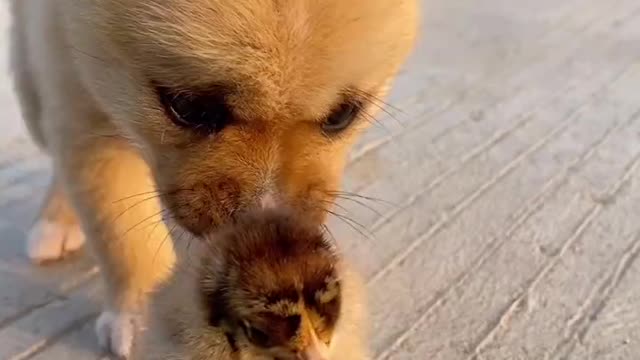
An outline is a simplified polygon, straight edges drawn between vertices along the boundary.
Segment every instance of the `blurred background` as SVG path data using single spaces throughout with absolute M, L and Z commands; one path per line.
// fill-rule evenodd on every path
M 387 110 L 352 152 L 344 189 L 365 196 L 359 203 L 345 202 L 341 211 L 349 217 L 332 219 L 331 227 L 346 253 L 357 262 L 367 279 L 372 317 L 372 345 L 375 359 L 638 359 L 640 355 L 640 221 L 640 168 L 640 3 L 636 0 L 424 0 L 424 26 L 418 47 L 397 81 Z M 43 268 L 30 265 L 24 255 L 24 239 L 49 182 L 49 163 L 31 144 L 24 131 L 7 72 L 6 44 L 9 21 L 4 1 L 0 6 L 0 243 L 0 359 L 101 359 L 92 328 L 99 308 L 98 272 L 86 254 Z

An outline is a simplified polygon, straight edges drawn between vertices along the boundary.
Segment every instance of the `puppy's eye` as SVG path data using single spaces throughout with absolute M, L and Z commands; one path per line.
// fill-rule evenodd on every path
M 322 124 L 322 129 L 326 135 L 330 135 L 338 133 L 348 128 L 353 122 L 357 116 L 361 108 L 360 104 L 353 102 L 346 102 L 342 104 L 331 113 Z
M 160 100 L 171 120 L 178 126 L 191 129 L 200 133 L 207 135 L 221 131 L 232 121 L 232 115 L 227 105 L 223 96 L 208 94 L 196 94 L 188 92 L 175 92 L 165 88 L 158 88 Z

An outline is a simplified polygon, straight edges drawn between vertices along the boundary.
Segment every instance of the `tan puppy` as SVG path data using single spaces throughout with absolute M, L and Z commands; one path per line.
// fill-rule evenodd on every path
M 319 227 L 278 211 L 249 213 L 239 218 L 237 222 L 203 241 L 198 241 L 185 251 L 168 281 L 162 284 L 151 298 L 150 315 L 145 329 L 137 337 L 133 360 L 159 360 L 182 359 L 217 360 L 362 360 L 369 358 L 366 346 L 366 319 L 363 288 L 359 276 L 351 271 L 332 243 Z
M 11 0 L 14 16 L 12 64 L 25 118 L 37 142 L 52 156 L 55 170 L 51 194 L 29 240 L 28 253 L 35 262 L 55 260 L 82 246 L 85 234 L 102 268 L 107 291 L 105 309 L 96 326 L 100 342 L 120 356 L 129 354 L 137 315 L 145 305 L 148 292 L 167 276 L 175 258 L 170 242 L 164 241 L 172 230 L 197 238 L 209 233 L 241 209 L 257 204 L 276 206 L 283 203 L 306 213 L 309 221 L 320 223 L 339 186 L 346 153 L 374 114 L 394 77 L 412 47 L 417 25 L 417 0 Z M 173 221 L 169 228 L 161 220 L 162 216 Z

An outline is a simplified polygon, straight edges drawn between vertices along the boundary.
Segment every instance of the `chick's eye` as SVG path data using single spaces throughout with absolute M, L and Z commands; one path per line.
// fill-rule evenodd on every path
M 322 128 L 325 134 L 329 135 L 338 133 L 348 128 L 353 123 L 359 112 L 361 107 L 359 104 L 352 102 L 345 102 L 333 111 L 325 120 L 322 124 Z
M 222 131 L 232 120 L 231 114 L 223 96 L 212 94 L 199 94 L 181 91 L 176 92 L 166 88 L 158 88 L 159 97 L 162 104 L 170 119 L 177 125 L 184 128 L 188 128 L 206 135 Z
M 270 346 L 270 339 L 268 335 L 264 332 L 258 329 L 247 324 L 244 324 L 242 328 L 248 340 L 255 345 L 261 347 L 265 348 Z

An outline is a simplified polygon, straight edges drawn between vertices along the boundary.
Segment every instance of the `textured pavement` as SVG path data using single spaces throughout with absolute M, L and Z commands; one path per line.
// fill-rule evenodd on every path
M 332 231 L 368 279 L 372 320 L 372 346 L 377 359 L 506 359 L 640 359 L 640 178 L 640 3 L 636 0 L 455 0 L 426 0 L 424 32 L 417 51 L 398 80 L 388 110 L 352 153 L 345 189 L 382 200 L 344 203 L 340 212 L 348 212 L 352 220 L 332 220 Z M 49 179 L 48 161 L 26 139 L 5 73 L 0 81 L 0 359 L 100 359 L 92 329 L 98 309 L 100 291 L 92 261 L 82 254 L 61 264 L 42 268 L 31 266 L 23 256 L 24 239 Z M 5 37 L 7 16 L 2 8 L 0 23 Z

